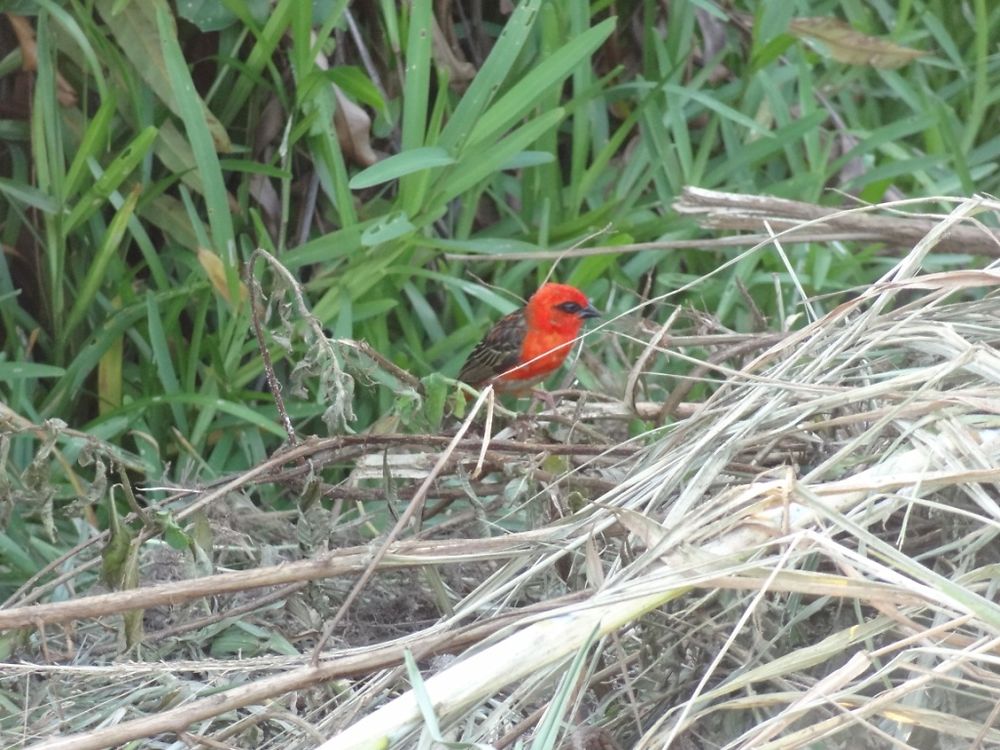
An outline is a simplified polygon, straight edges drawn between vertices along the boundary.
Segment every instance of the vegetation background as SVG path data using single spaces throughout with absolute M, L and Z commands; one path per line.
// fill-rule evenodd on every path
M 892 239 L 789 241 L 777 251 L 709 232 L 675 206 L 686 186 L 847 207 L 920 197 L 925 214 L 951 211 L 947 197 L 999 193 L 1000 6 L 983 0 L 787 0 L 524 0 L 520 3 L 254 0 L 13 0 L 0 25 L 0 597 L 8 608 L 49 601 L 321 554 L 341 532 L 353 544 L 383 538 L 396 521 L 391 502 L 361 503 L 366 494 L 407 504 L 424 474 L 399 473 L 380 453 L 357 475 L 361 453 L 344 453 L 226 500 L 225 510 L 189 507 L 194 496 L 266 463 L 290 438 L 268 383 L 255 320 L 297 436 L 451 435 L 470 398 L 448 380 L 492 320 L 514 309 L 549 275 L 585 290 L 610 321 L 587 338 L 568 384 L 624 406 L 610 440 L 654 447 L 681 417 L 635 406 L 668 400 L 678 379 L 711 356 L 722 335 L 752 339 L 802 329 L 889 272 L 911 248 Z M 82 641 L 21 627 L 0 636 L 1 656 L 103 663 L 117 652 L 153 659 L 305 654 L 336 607 L 309 601 L 298 632 L 272 609 L 244 619 L 221 614 L 177 639 L 144 639 L 143 630 L 166 632 L 189 612 L 125 617 L 120 631 L 95 626 Z M 1 730 L 23 742 L 57 730 L 92 728 L 82 708 L 56 723 L 47 702 L 62 700 L 42 673 L 0 673 Z M 439 616 L 435 606 L 410 607 L 407 579 L 387 578 L 347 640 L 380 641 L 374 620 L 413 621 Z M 920 258 L 927 273 L 985 266 L 988 250 L 955 248 Z M 760 708 L 703 730 L 721 745 L 768 713 Z M 680 357 L 647 348 L 673 314 L 672 334 L 692 337 Z M 549 521 L 524 508 L 495 527 L 517 533 Z M 683 392 L 688 403 L 703 402 L 721 382 L 698 374 Z M 434 495 L 476 510 L 460 478 Z M 500 499 L 535 493 L 507 476 L 492 491 Z M 282 730 L 255 724 L 255 742 L 282 742 Z M 653 721 L 646 713 L 620 737 L 637 737 Z M 570 467 L 560 459 L 542 466 L 550 480 Z M 565 433 L 542 431 L 527 440 L 567 440 Z M 566 500 L 594 499 L 601 484 Z M 91 689 L 95 703 L 115 685 Z

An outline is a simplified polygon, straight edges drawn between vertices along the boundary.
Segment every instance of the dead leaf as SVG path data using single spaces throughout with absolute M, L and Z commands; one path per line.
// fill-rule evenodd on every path
M 333 85 L 337 106 L 334 115 L 334 125 L 341 148 L 345 156 L 359 166 L 369 166 L 377 161 L 377 157 L 370 143 L 371 119 L 362 107 L 346 97 L 337 86 Z
M 725 23 L 713 14 L 701 8 L 695 8 L 695 17 L 702 39 L 701 60 L 702 66 L 715 59 L 727 46 L 726 28 Z M 723 64 L 717 63 L 710 73 L 708 79 L 709 83 L 719 83 L 728 79 L 732 76 L 731 71 Z
M 579 726 L 570 733 L 567 741 L 561 746 L 559 750 L 619 750 L 620 746 L 606 728 L 594 726 Z
M 449 86 L 454 90 L 463 91 L 476 74 L 475 66 L 461 58 L 449 43 L 446 36 L 440 27 L 435 17 L 431 19 L 432 30 L 432 55 L 436 64 L 447 71 L 449 76 Z
M 639 540 L 648 550 L 657 547 L 667 534 L 666 529 L 654 520 L 640 513 L 629 509 L 614 507 L 608 507 L 608 509 L 628 532 Z
M 280 145 L 280 141 L 289 119 L 278 96 L 271 96 L 262 110 L 257 124 L 253 132 L 253 154 L 256 159 L 267 161 L 263 156 L 272 154 L 272 150 Z
M 888 289 L 954 290 L 959 290 L 992 287 L 1000 285 L 1000 271 L 971 269 L 965 270 L 958 270 L 939 272 L 925 274 L 901 281 L 892 281 L 876 284 L 866 291 L 863 296 L 867 297 L 876 296 Z
M 37 71 L 37 45 L 34 30 L 27 18 L 7 12 L 8 19 L 13 29 L 22 52 L 22 68 L 26 71 L 33 72 Z M 77 104 L 78 98 L 73 88 L 60 73 L 56 70 L 57 99 L 62 107 L 71 107 Z
M 824 52 L 837 61 L 855 65 L 866 65 L 877 68 L 890 69 L 898 68 L 913 60 L 926 54 L 926 52 L 900 46 L 880 37 L 870 36 L 857 31 L 847 23 L 833 17 L 808 17 L 793 19 L 789 25 L 789 32 L 801 39 L 818 41 Z
M 584 548 L 585 556 L 585 569 L 588 586 L 598 590 L 602 588 L 606 582 L 606 578 L 598 549 L 594 538 L 592 535 L 587 538 Z
M 199 247 L 197 252 L 199 263 L 206 272 L 213 287 L 228 304 L 232 305 L 226 271 L 223 261 L 213 252 L 207 249 Z M 241 303 L 248 298 L 248 291 L 241 279 L 239 283 L 239 294 Z
M 336 109 L 334 113 L 334 125 L 340 146 L 346 158 L 361 166 L 369 166 L 379 160 L 370 143 L 371 119 L 365 110 L 343 94 L 338 86 L 331 84 L 336 99 Z M 320 53 L 315 58 L 316 66 L 325 71 L 329 69 L 329 63 L 324 54 Z
M 180 106 L 172 84 L 160 42 L 160 31 L 157 20 L 157 14 L 161 9 L 170 20 L 172 33 L 176 34 L 173 13 L 167 0 L 144 0 L 140 2 L 122 3 L 118 0 L 96 0 L 93 4 L 135 71 L 143 80 L 154 94 L 175 114 L 180 116 Z M 200 96 L 197 96 L 201 110 L 217 151 L 221 153 L 231 153 L 233 148 L 231 140 L 224 126 Z
M 252 143 L 252 153 L 255 160 L 265 164 L 270 163 L 274 154 L 281 147 L 281 140 L 288 121 L 282 104 L 278 96 L 271 96 L 263 109 L 253 132 Z M 282 209 L 280 196 L 272 181 L 267 175 L 257 173 L 250 175 L 249 192 L 261 208 L 267 230 L 272 238 L 276 240 L 280 227 Z
M 856 156 L 847 161 L 838 174 L 838 184 L 842 186 L 863 175 L 869 170 L 862 156 Z M 859 141 L 856 137 L 846 132 L 842 131 L 837 134 L 835 145 L 835 150 L 831 156 L 831 160 L 848 153 L 856 147 Z
M 272 238 L 276 240 L 280 226 L 281 212 L 281 202 L 280 195 L 269 177 L 263 174 L 251 174 L 248 189 L 251 196 L 256 202 L 262 211 L 266 227 Z

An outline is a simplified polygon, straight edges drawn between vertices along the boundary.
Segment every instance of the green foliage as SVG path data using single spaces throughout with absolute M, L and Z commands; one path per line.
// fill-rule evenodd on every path
M 450 393 L 434 373 L 453 375 L 490 320 L 514 308 L 553 268 L 553 262 L 513 259 L 514 252 L 604 243 L 607 254 L 555 263 L 555 277 L 581 286 L 612 316 L 633 306 L 645 278 L 656 296 L 696 281 L 730 258 L 715 251 L 615 253 L 616 244 L 699 237 L 699 230 L 669 207 L 685 184 L 837 204 L 836 187 L 875 202 L 889 196 L 999 191 L 998 60 L 988 46 L 1000 28 L 1000 9 L 979 1 L 968 6 L 974 23 L 946 1 L 752 3 L 672 2 L 667 23 L 660 4 L 646 0 L 613 5 L 572 0 L 523 0 L 508 17 L 493 8 L 481 30 L 435 16 L 431 0 L 374 3 L 353 11 L 367 59 L 347 33 L 347 0 L 264 4 L 132 2 L 39 2 L 17 5 L 30 17 L 37 39 L 37 74 L 22 116 L 0 120 L 0 242 L 0 399 L 14 414 L 3 459 L 5 514 L 28 517 L 66 544 L 66 524 L 97 479 L 91 457 L 124 465 L 138 478 L 212 478 L 253 465 L 279 446 L 285 434 L 266 385 L 241 274 L 254 247 L 268 248 L 300 280 L 312 314 L 331 339 L 306 330 L 307 313 L 263 318 L 278 378 L 302 387 L 286 394 L 296 428 L 303 434 L 364 429 L 395 409 L 405 430 L 440 426 Z M 737 281 L 775 327 L 801 312 L 795 283 L 812 296 L 845 289 L 881 273 L 874 247 L 787 246 L 787 261 L 765 250 L 702 281 L 676 302 L 707 311 L 735 330 L 755 326 Z M 819 15 L 839 18 L 854 31 L 927 53 L 894 69 L 839 62 L 836 37 L 817 46 L 791 32 L 794 18 Z M 0 565 L 7 583 L 33 575 L 47 555 L 30 544 L 32 530 L 0 535 Z M 388 157 L 369 165 L 335 123 L 353 100 L 375 115 L 366 135 Z M 455 23 L 461 49 L 478 53 L 470 81 L 445 60 L 434 26 Z M 342 342 L 360 340 L 425 383 L 426 393 L 401 389 L 397 377 Z M 266 305 L 288 290 L 273 271 L 257 269 Z M 610 384 L 624 382 L 621 366 L 594 345 Z M 5 79 L 17 75 L 22 53 L 12 46 L 0 58 Z M 45 495 L 29 470 L 44 448 L 49 490 Z M 68 424 L 50 440 L 37 432 L 48 418 Z M 164 522 L 173 545 L 185 546 L 184 528 Z M 345 391 L 346 377 L 365 386 Z

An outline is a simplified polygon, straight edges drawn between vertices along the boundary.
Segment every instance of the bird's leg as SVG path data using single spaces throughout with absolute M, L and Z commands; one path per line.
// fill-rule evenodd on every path
M 540 401 L 544 401 L 550 408 L 554 408 L 555 404 L 552 395 L 541 389 L 528 386 L 517 390 L 512 393 L 520 399 L 525 398 L 530 398 L 527 408 L 523 410 L 517 408 L 516 413 L 510 426 L 519 440 L 527 441 L 534 431 L 535 421 L 535 407 Z
M 529 413 L 534 405 L 540 401 L 544 403 L 551 411 L 555 412 L 556 408 L 556 401 L 550 392 L 540 388 L 531 388 L 532 400 L 531 404 L 529 407 Z

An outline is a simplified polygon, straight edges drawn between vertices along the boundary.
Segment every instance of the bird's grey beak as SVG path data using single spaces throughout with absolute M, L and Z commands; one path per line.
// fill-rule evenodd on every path
M 601 316 L 601 312 L 591 304 L 588 304 L 585 308 L 581 309 L 578 315 L 581 319 L 594 318 Z

